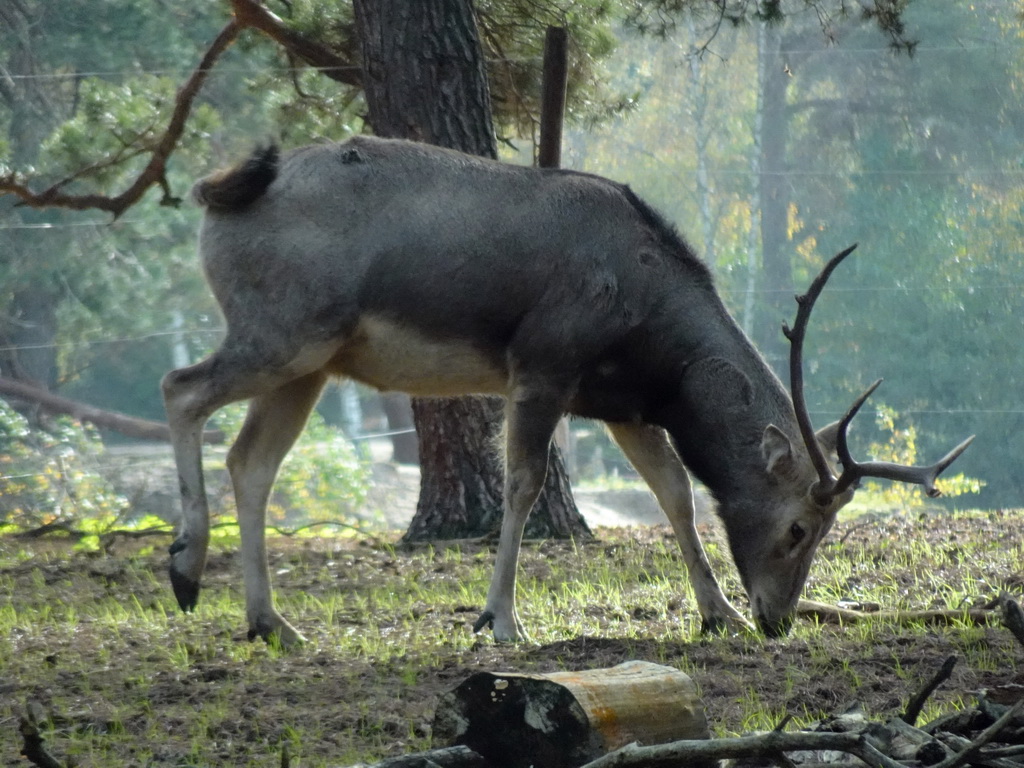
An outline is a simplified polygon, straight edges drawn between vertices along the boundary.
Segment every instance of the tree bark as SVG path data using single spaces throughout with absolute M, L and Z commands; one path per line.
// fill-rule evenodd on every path
M 7 314 L 8 319 L 0 327 L 0 339 L 5 347 L 0 353 L 0 374 L 22 382 L 31 383 L 50 390 L 57 382 L 57 360 L 55 340 L 57 331 L 57 310 L 60 299 L 59 291 L 41 286 L 24 285 L 14 295 Z
M 492 124 L 490 98 L 471 0 L 355 0 L 353 7 L 362 50 L 363 84 L 372 128 L 378 136 L 412 139 L 493 158 L 497 157 L 497 146 Z M 495 448 L 500 432 L 500 401 L 493 398 L 414 399 L 414 414 L 419 437 L 421 488 L 417 511 L 405 536 L 410 540 L 479 536 L 493 531 L 501 516 L 503 469 Z M 527 536 L 582 536 L 590 533 L 570 494 L 561 455 L 552 451 L 545 488 L 531 516 Z
M 393 451 L 392 460 L 398 463 L 416 465 L 420 463 L 418 442 L 415 430 L 414 416 L 409 396 L 404 393 L 394 392 L 382 393 L 381 404 L 387 418 Z

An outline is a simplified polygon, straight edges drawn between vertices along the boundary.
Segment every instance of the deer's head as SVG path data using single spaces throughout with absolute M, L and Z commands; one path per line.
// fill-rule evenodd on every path
M 728 527 L 732 551 L 757 624 L 769 636 L 782 636 L 788 631 L 817 548 L 835 521 L 837 512 L 851 500 L 861 478 L 873 477 L 922 485 L 930 497 L 941 495 L 935 485 L 936 477 L 958 457 L 975 438 L 969 437 L 935 464 L 923 468 L 885 462 L 858 462 L 850 455 L 846 433 L 853 418 L 881 381 L 876 381 L 838 421 L 815 433 L 803 395 L 802 346 L 811 310 L 834 268 L 857 247 L 853 246 L 837 254 L 816 277 L 806 295 L 796 297 L 799 307 L 794 326 L 782 328 L 791 343 L 790 366 L 791 393 L 799 437 L 790 435 L 771 423 L 765 428 L 760 446 L 763 474 L 760 479 L 758 496 L 739 503 L 755 505 L 749 510 L 730 510 L 727 518 L 740 523 Z

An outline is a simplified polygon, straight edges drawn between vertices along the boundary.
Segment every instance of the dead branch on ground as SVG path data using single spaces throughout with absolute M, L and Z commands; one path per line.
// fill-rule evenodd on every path
M 169 426 L 165 423 L 134 417 L 113 411 L 106 410 L 56 395 L 38 387 L 11 379 L 0 377 L 0 397 L 5 396 L 25 400 L 38 406 L 45 412 L 58 415 L 69 415 L 78 420 L 90 423 L 98 427 L 111 430 L 130 437 L 146 440 L 157 440 L 165 442 L 170 440 Z M 219 444 L 224 442 L 224 434 L 218 430 L 204 430 L 203 441 L 209 444 Z
M 1000 597 L 1003 612 L 1002 623 L 1014 636 L 1024 647 L 1024 611 L 1019 603 L 1005 594 Z
M 1004 711 L 998 719 L 973 738 L 950 742 L 962 745 L 955 751 L 943 746 L 942 741 L 922 730 L 912 728 L 899 717 L 886 724 L 872 723 L 866 720 L 846 732 L 810 731 L 787 733 L 776 731 L 742 737 L 683 741 L 660 745 L 643 746 L 633 743 L 586 764 L 583 768 L 665 768 L 724 759 L 754 760 L 753 765 L 777 764 L 780 755 L 802 767 L 824 763 L 837 764 L 836 760 L 826 760 L 806 753 L 842 752 L 855 757 L 872 768 L 906 768 L 910 765 L 937 768 L 961 768 L 968 765 L 990 768 L 998 763 L 1003 768 L 1022 768 L 1024 762 L 1014 761 L 1005 755 L 1018 755 L 1016 749 L 1002 747 L 992 750 L 985 750 L 1024 710 L 1024 697 Z M 936 751 L 941 749 L 942 759 L 929 761 Z M 793 753 L 798 753 L 800 760 L 793 760 Z M 821 726 L 829 727 L 826 720 Z
M 916 722 L 922 711 L 927 700 L 938 687 L 950 677 L 958 660 L 956 655 L 950 655 L 933 677 L 911 698 L 901 719 L 909 725 L 913 726 Z
M 25 713 L 20 719 L 19 728 L 23 742 L 21 754 L 34 765 L 40 768 L 66 768 L 63 764 L 48 753 L 44 746 L 44 740 L 39 730 L 39 718 L 37 713 L 38 707 L 34 702 L 26 702 Z
M 866 621 L 886 622 L 901 625 L 916 623 L 947 625 L 962 622 L 968 622 L 978 625 L 983 625 L 998 617 L 994 610 L 998 605 L 991 603 L 981 608 L 957 609 L 901 610 L 892 611 L 886 610 L 873 611 L 857 610 L 814 601 L 800 599 L 796 612 L 800 617 L 813 619 L 825 624 L 850 624 Z

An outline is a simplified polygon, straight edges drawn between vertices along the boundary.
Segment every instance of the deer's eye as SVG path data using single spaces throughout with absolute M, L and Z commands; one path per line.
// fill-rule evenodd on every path
M 790 532 L 795 544 L 801 542 L 806 534 L 806 529 L 798 523 L 795 522 L 791 525 Z

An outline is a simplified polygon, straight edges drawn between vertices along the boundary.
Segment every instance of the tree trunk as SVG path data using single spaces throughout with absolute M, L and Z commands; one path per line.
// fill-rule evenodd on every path
M 754 338 L 759 348 L 777 372 L 784 373 L 789 349 L 781 331 L 781 323 L 792 314 L 794 293 L 791 257 L 787 246 L 788 234 L 789 183 L 785 173 L 787 169 L 786 149 L 789 117 L 786 102 L 790 76 L 782 53 L 782 36 L 778 29 L 766 25 L 764 36 L 764 50 L 758 53 L 767 58 L 763 79 L 759 84 L 762 109 L 759 195 L 761 208 L 762 274 L 761 288 L 763 292 L 760 317 L 754 328 Z
M 381 404 L 387 418 L 389 430 L 392 434 L 391 439 L 393 453 L 392 460 L 398 463 L 416 465 L 420 463 L 417 436 L 414 429 L 414 416 L 409 396 L 404 393 L 394 392 L 382 393 Z
M 14 294 L 6 316 L 8 318 L 0 332 L 5 348 L 0 354 L 0 375 L 48 389 L 52 389 L 57 384 L 57 368 L 55 339 L 57 332 L 57 310 L 60 298 L 57 291 L 39 286 L 24 286 Z
M 750 196 L 751 217 L 747 243 L 747 274 L 742 323 L 743 332 L 750 338 L 754 338 L 755 308 L 755 294 L 759 280 L 759 255 L 758 248 L 762 214 L 760 189 L 764 99 L 764 82 L 766 77 L 767 55 L 767 24 L 762 23 L 757 26 L 756 45 L 757 77 L 756 81 L 757 95 L 755 109 L 752 140 L 751 169 L 753 180 Z
M 58 328 L 57 312 L 63 292 L 58 278 L 48 266 L 53 261 L 38 251 L 38 240 L 22 231 L 13 228 L 4 233 L 3 258 L 5 262 L 4 277 L 10 281 L 2 295 L 8 303 L 0 308 L 0 375 L 49 389 L 56 385 L 58 377 L 57 355 L 55 341 Z M 0 90 L 0 101 L 8 111 L 7 140 L 12 167 L 29 167 L 37 162 L 42 142 L 59 121 L 68 117 L 54 106 L 61 103 L 48 89 L 48 79 L 35 76 L 38 70 L 33 55 L 35 21 L 29 8 L 22 4 L 13 3 L 1 17 L 10 28 L 8 55 L 0 64 L 7 78 L 7 86 Z M 21 215 L 13 220 L 53 221 L 54 213 L 41 214 L 22 208 Z M 14 205 L 13 199 L 5 199 L 0 205 L 0 215 L 9 216 Z M 46 246 L 59 252 L 62 246 L 57 238 L 49 237 Z
M 362 50 L 363 80 L 371 127 L 378 136 L 412 139 L 493 158 L 497 156 L 488 88 L 471 0 L 355 0 L 353 7 Z M 414 399 L 422 481 L 417 511 L 405 538 L 412 540 L 476 536 L 492 532 L 500 519 L 503 472 L 496 445 L 500 431 L 500 406 L 494 398 Z M 529 536 L 582 536 L 590 533 L 572 498 L 559 452 L 552 451 L 545 488 L 526 527 Z

